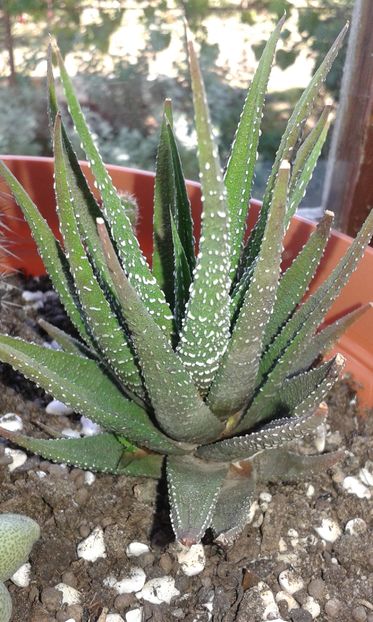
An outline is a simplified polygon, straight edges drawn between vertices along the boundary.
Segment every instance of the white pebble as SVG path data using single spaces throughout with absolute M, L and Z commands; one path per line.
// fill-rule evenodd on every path
M 315 489 L 313 485 L 311 484 L 309 484 L 306 490 L 306 495 L 308 498 L 312 497 L 315 493 Z
M 262 613 L 262 620 L 274 620 L 274 618 L 279 616 L 279 610 L 275 601 L 274 594 L 266 583 L 261 581 L 257 585 L 256 587 L 263 605 L 264 609 Z
M 334 520 L 327 518 L 322 519 L 320 527 L 315 528 L 315 530 L 322 539 L 328 542 L 332 543 L 336 541 L 340 537 L 341 533 L 341 529 L 338 524 Z
M 267 503 L 270 503 L 272 500 L 272 495 L 268 492 L 264 492 L 266 491 L 262 492 L 261 492 L 259 496 L 260 501 Z
M 71 428 L 64 428 L 61 432 L 62 436 L 66 437 L 67 438 L 80 438 L 80 434 L 78 431 Z
M 195 544 L 190 547 L 185 547 L 181 545 L 180 546 L 177 553 L 177 558 L 179 563 L 181 567 L 182 572 L 187 576 L 194 576 L 200 574 L 204 569 L 206 562 L 203 544 Z
M 125 615 L 126 622 L 142 622 L 143 616 L 142 614 L 143 610 L 142 608 L 137 608 L 127 612 Z
M 322 424 L 316 428 L 315 433 L 313 440 L 316 450 L 320 453 L 324 452 L 326 441 L 326 428 L 325 424 Z
M 171 599 L 181 594 L 175 586 L 175 580 L 171 577 L 165 576 L 152 579 L 146 583 L 141 591 L 136 594 L 137 599 L 142 599 L 154 604 L 160 604 L 164 602 L 170 605 Z
M 29 586 L 30 582 L 31 564 L 28 562 L 21 566 L 10 578 L 13 583 L 19 587 L 23 588 Z
M 279 550 L 282 554 L 283 553 L 286 551 L 287 551 L 287 545 L 285 540 L 283 539 L 285 538 L 280 537 L 278 545 L 279 546 Z
M 279 574 L 278 581 L 282 589 L 291 595 L 302 589 L 304 585 L 303 579 L 293 571 L 289 569 L 283 571 Z
M 126 548 L 126 553 L 127 557 L 138 557 L 144 554 L 149 552 L 149 546 L 145 543 L 133 541 Z
M 79 604 L 81 600 L 81 595 L 79 591 L 72 587 L 64 583 L 60 583 L 55 586 L 55 588 L 62 593 L 62 604 L 71 605 Z
M 24 290 L 22 293 L 22 299 L 26 302 L 31 302 L 42 301 L 44 297 L 44 293 L 39 290 L 35 291 Z
M 364 498 L 369 499 L 371 498 L 371 493 L 369 489 L 357 478 L 352 476 L 347 476 L 343 481 L 342 486 L 349 494 L 353 494 L 362 499 Z
M 252 522 L 256 513 L 259 508 L 259 505 L 257 501 L 254 501 L 250 506 L 248 513 L 247 520 L 247 524 L 253 523 Z
M 23 428 L 23 422 L 20 416 L 14 413 L 7 413 L 0 417 L 0 426 L 5 429 L 12 432 L 21 431 Z
M 26 462 L 27 458 L 27 454 L 21 450 L 9 448 L 7 446 L 5 449 L 5 454 L 11 457 L 13 462 L 7 465 L 10 472 L 12 472 L 16 469 L 21 466 Z
M 359 476 L 363 484 L 370 487 L 373 487 L 373 462 L 369 461 L 367 461 L 364 466 L 359 472 Z
M 90 471 L 86 471 L 84 475 L 84 480 L 87 485 L 90 486 L 93 484 L 96 479 L 96 477 L 94 473 Z
M 293 596 L 285 591 L 279 591 L 276 595 L 275 599 L 277 603 L 284 601 L 287 603 L 288 609 L 289 610 L 299 608 L 299 606 L 297 602 L 293 597 Z
M 313 597 L 309 596 L 308 595 L 302 605 L 303 609 L 307 610 L 311 615 L 313 619 L 317 618 L 320 614 L 321 613 L 321 609 L 319 604 Z
M 47 475 L 47 473 L 45 471 L 39 470 L 37 472 L 36 470 L 36 475 L 41 479 L 45 478 Z
M 124 622 L 123 617 L 119 614 L 115 613 L 111 613 L 106 615 L 106 618 L 105 622 Z
M 139 567 L 134 567 L 130 569 L 129 574 L 122 579 L 118 581 L 114 577 L 109 577 L 104 583 L 109 587 L 113 588 L 119 594 L 125 594 L 134 593 L 140 591 L 143 587 L 147 578 L 143 569 Z
M 359 518 L 355 518 L 348 521 L 345 527 L 345 532 L 349 534 L 354 536 L 358 536 L 366 532 L 367 530 L 367 525 L 365 521 L 363 519 Z
M 78 557 L 90 561 L 94 562 L 99 558 L 106 558 L 106 552 L 103 531 L 101 527 L 96 527 L 88 537 L 78 544 L 77 553 Z
M 46 412 L 51 415 L 62 416 L 70 415 L 75 411 L 58 400 L 54 399 L 46 406 Z
M 88 418 L 84 416 L 82 416 L 80 420 L 81 430 L 82 435 L 85 436 L 93 436 L 97 435 L 101 433 L 101 427 Z

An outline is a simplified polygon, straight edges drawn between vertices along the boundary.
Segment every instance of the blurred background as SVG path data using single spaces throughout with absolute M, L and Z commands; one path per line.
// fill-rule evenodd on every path
M 164 97 L 171 97 L 173 101 L 176 133 L 180 143 L 185 174 L 192 179 L 198 179 L 192 113 L 192 103 L 187 69 L 183 29 L 183 16 L 187 19 L 197 41 L 214 125 L 220 146 L 221 159 L 225 163 L 247 89 L 265 42 L 277 21 L 286 10 L 287 16 L 270 84 L 263 124 L 254 194 L 260 199 L 282 133 L 295 103 L 339 31 L 352 14 L 354 0 L 151 0 L 146 2 L 130 0 L 2 0 L 0 18 L 0 154 L 52 155 L 46 112 L 46 52 L 49 32 L 57 38 L 78 91 L 80 99 L 105 161 L 153 171 Z M 311 127 L 326 102 L 337 105 L 346 51 L 345 45 L 328 77 L 309 123 Z M 321 206 L 329 139 L 302 206 L 317 209 Z M 75 140 L 79 156 L 83 155 Z

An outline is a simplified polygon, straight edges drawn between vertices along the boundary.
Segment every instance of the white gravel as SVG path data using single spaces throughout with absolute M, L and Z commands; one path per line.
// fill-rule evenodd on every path
M 303 579 L 297 574 L 293 571 L 289 569 L 283 571 L 279 574 L 278 581 L 281 588 L 286 592 L 291 595 L 302 589 L 304 585 Z
M 361 535 L 367 531 L 367 526 L 366 522 L 362 519 L 358 517 L 348 521 L 345 527 L 345 532 L 350 535 L 356 536 L 360 536 Z
M 313 619 L 317 618 L 320 614 L 321 613 L 321 609 L 319 603 L 311 596 L 307 596 L 305 600 L 302 605 L 303 609 L 304 609 L 310 613 Z
M 126 622 L 142 622 L 143 618 L 142 611 L 143 613 L 143 609 L 142 607 L 140 608 L 132 609 L 125 614 L 125 618 Z
M 72 587 L 64 583 L 60 583 L 55 586 L 55 588 L 62 593 L 62 603 L 67 605 L 71 605 L 80 604 L 81 600 L 81 595 L 79 591 Z
M 194 576 L 200 574 L 204 570 L 206 562 L 204 548 L 202 544 L 195 544 L 190 547 L 185 547 L 180 544 L 177 554 L 177 558 L 179 563 L 181 567 L 182 572 L 187 576 Z
M 154 604 L 160 604 L 164 602 L 170 605 L 171 599 L 181 594 L 175 586 L 175 580 L 171 577 L 166 576 L 152 579 L 146 583 L 140 592 L 136 593 L 136 597 Z
M 321 526 L 314 529 L 318 534 L 324 541 L 332 543 L 336 541 L 340 536 L 342 532 L 340 527 L 337 522 L 332 519 L 328 518 L 323 518 L 321 521 Z
M 373 487 L 373 462 L 371 461 L 367 461 L 364 466 L 359 472 L 359 477 L 364 485 L 368 486 L 369 487 Z
M 98 434 L 102 431 L 100 426 L 88 418 L 84 416 L 81 416 L 80 422 L 81 428 L 81 432 L 83 436 L 94 436 Z
M 86 471 L 84 474 L 84 480 L 87 485 L 90 486 L 94 483 L 96 479 L 96 475 L 92 472 L 90 471 Z
M 106 558 L 106 551 L 103 531 L 101 527 L 96 527 L 88 537 L 78 544 L 77 549 L 77 553 L 78 557 L 93 562 L 100 558 Z
M 27 454 L 21 450 L 9 448 L 10 447 L 6 447 L 4 451 L 6 455 L 11 457 L 13 462 L 7 465 L 10 472 L 12 472 L 16 469 L 21 466 L 26 462 L 27 458 Z
M 105 586 L 113 588 L 118 594 L 126 594 L 138 592 L 142 589 L 144 585 L 146 580 L 146 576 L 144 570 L 139 567 L 134 567 L 130 569 L 129 574 L 122 579 L 118 581 L 113 577 L 108 577 L 104 582 Z
M 9 431 L 13 432 L 22 431 L 23 427 L 23 422 L 20 416 L 14 413 L 7 413 L 0 417 L 0 426 Z
M 63 416 L 70 415 L 75 411 L 58 400 L 54 399 L 46 406 L 46 410 L 47 414 L 58 416 Z
M 23 588 L 28 587 L 30 583 L 31 565 L 29 562 L 25 562 L 10 578 L 13 583 L 19 587 Z
M 288 608 L 289 612 L 291 609 L 295 609 L 299 608 L 299 605 L 292 595 L 285 591 L 280 590 L 276 595 L 275 599 L 277 603 L 284 601 L 287 603 Z
M 122 616 L 120 614 L 116 613 L 108 613 L 106 617 L 106 621 L 104 622 L 124 622 L 124 620 Z
M 364 484 L 356 477 L 348 476 L 344 478 L 342 484 L 343 488 L 350 494 L 356 495 L 359 499 L 365 499 L 363 498 L 370 499 L 371 497 L 371 493 L 368 487 Z
M 127 547 L 126 548 L 126 553 L 127 557 L 131 558 L 132 557 L 138 557 L 144 554 L 149 552 L 150 550 L 148 545 L 144 543 L 135 541 L 130 543 L 129 543 Z
M 43 292 L 39 290 L 35 291 L 24 290 L 22 293 L 22 299 L 26 302 L 33 302 L 42 301 L 44 298 L 44 294 Z

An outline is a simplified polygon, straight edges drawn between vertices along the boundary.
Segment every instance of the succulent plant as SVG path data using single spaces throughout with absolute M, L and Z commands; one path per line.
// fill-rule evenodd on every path
M 345 27 L 313 77 L 292 114 L 273 165 L 256 225 L 247 238 L 246 223 L 267 83 L 282 25 L 282 19 L 269 39 L 248 92 L 224 176 L 218 158 L 200 70 L 192 42 L 189 49 L 203 206 L 202 227 L 197 254 L 190 206 L 173 129 L 171 103 L 166 101 L 157 157 L 154 199 L 154 244 L 152 268 L 146 262 L 126 213 L 126 198 L 118 195 L 88 128 L 57 47 L 49 53 L 49 107 L 55 155 L 55 191 L 63 248 L 34 204 L 3 163 L 0 172 L 29 223 L 46 268 L 66 310 L 81 339 L 77 339 L 44 322 L 43 326 L 62 348 L 58 352 L 8 336 L 0 336 L 0 357 L 62 402 L 99 424 L 106 431 L 91 438 L 41 440 L 1 430 L 2 436 L 45 458 L 102 472 L 159 477 L 165 460 L 172 523 L 177 540 L 187 545 L 198 542 L 210 526 L 220 544 L 230 543 L 245 525 L 257 482 L 288 480 L 323 471 L 340 458 L 340 452 L 317 456 L 297 455 L 287 445 L 315 430 L 326 418 L 327 408 L 323 400 L 344 366 L 341 355 L 319 362 L 344 329 L 368 309 L 357 309 L 326 328 L 318 330 L 326 314 L 356 266 L 373 234 L 373 211 L 345 256 L 315 293 L 305 297 L 328 240 L 333 215 L 327 212 L 287 271 L 281 271 L 284 234 L 310 180 L 328 130 L 329 109 L 324 110 L 315 127 L 303 138 L 304 124 L 346 33 Z M 52 65 L 54 51 L 70 113 L 93 173 L 102 210 L 91 192 L 76 158 L 58 109 Z
M 28 517 L 23 515 L 7 513 L 0 515 L 0 622 L 7 622 L 11 619 L 12 605 L 10 596 L 6 586 L 2 583 L 8 580 L 28 558 L 34 543 L 40 538 L 40 530 L 39 526 L 35 521 Z

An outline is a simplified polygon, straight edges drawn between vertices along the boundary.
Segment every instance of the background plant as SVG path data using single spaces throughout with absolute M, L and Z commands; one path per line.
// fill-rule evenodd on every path
M 324 109 L 314 129 L 304 138 L 302 130 L 347 30 L 343 29 L 293 110 L 282 139 L 267 183 L 257 224 L 245 242 L 247 211 L 254 174 L 266 88 L 282 24 L 281 20 L 267 43 L 247 95 L 224 177 L 214 139 L 200 70 L 192 43 L 189 51 L 203 207 L 202 230 L 196 256 L 192 218 L 181 163 L 174 136 L 171 102 L 166 99 L 157 154 L 154 200 L 154 244 L 152 268 L 145 262 L 126 211 L 127 200 L 115 190 L 88 127 L 57 47 L 55 51 L 69 112 L 94 175 L 102 204 L 101 211 L 80 168 L 58 108 L 51 59 L 48 72 L 50 118 L 54 144 L 56 201 L 64 247 L 60 246 L 30 198 L 2 162 L 0 172 L 27 219 L 52 282 L 82 340 L 77 340 L 44 322 L 43 327 L 62 346 L 59 352 L 6 336 L 0 336 L 0 358 L 77 411 L 89 417 L 107 431 L 96 436 L 78 439 L 34 439 L 1 430 L 2 436 L 49 459 L 99 471 L 160 477 L 165 456 L 172 525 L 177 539 L 187 545 L 198 542 L 210 525 L 220 543 L 230 543 L 244 526 L 257 482 L 279 479 L 288 480 L 323 470 L 342 457 L 340 453 L 306 457 L 288 450 L 287 445 L 308 434 L 325 421 L 328 409 L 323 401 L 344 366 L 340 355 L 315 365 L 343 331 L 370 307 L 359 308 L 319 332 L 320 324 L 359 261 L 373 234 L 373 211 L 367 219 L 351 247 L 319 289 L 303 301 L 328 240 L 333 217 L 328 211 L 289 268 L 281 274 L 282 246 L 285 232 L 310 180 L 327 135 L 330 109 Z

